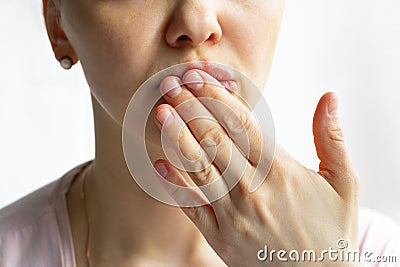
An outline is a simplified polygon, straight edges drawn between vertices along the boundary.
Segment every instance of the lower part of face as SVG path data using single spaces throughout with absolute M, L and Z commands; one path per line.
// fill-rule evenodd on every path
M 153 74 L 165 68 L 179 63 L 191 61 L 213 61 L 227 65 L 245 74 L 262 90 L 265 85 L 270 69 L 280 26 L 284 4 L 284 0 L 145 0 L 123 0 L 119 1 L 107 0 L 62 0 L 60 8 L 61 24 L 80 61 L 93 96 L 118 125 L 122 125 L 124 114 L 130 100 L 139 86 Z M 240 90 L 245 92 L 246 88 Z

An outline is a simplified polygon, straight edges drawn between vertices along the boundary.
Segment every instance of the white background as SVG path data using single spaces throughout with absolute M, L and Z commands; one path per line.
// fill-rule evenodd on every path
M 348 146 L 354 163 L 361 177 L 361 204 L 378 210 L 400 221 L 400 138 L 400 20 L 400 1 L 390 0 L 287 0 L 284 18 L 269 82 L 267 86 L 265 95 L 272 111 L 275 122 L 278 142 L 300 162 L 316 170 L 318 163 L 314 150 L 311 126 L 313 113 L 320 96 L 327 91 L 335 91 L 339 96 L 340 112 Z M 59 177 L 70 169 L 94 156 L 94 132 L 89 90 L 79 64 L 69 71 L 62 70 L 53 56 L 42 18 L 40 0 L 0 1 L 0 45 L 2 54 L 0 58 L 0 168 L 0 207 L 10 203 L 39 187 Z

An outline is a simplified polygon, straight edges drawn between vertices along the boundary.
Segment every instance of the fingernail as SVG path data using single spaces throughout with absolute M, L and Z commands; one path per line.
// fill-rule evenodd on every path
M 198 90 L 202 88 L 204 84 L 204 81 L 201 75 L 196 71 L 191 71 L 191 72 L 183 77 L 183 81 L 185 85 L 191 89 L 196 90 Z
M 164 80 L 163 80 L 161 84 L 160 85 L 160 90 L 163 96 L 165 93 L 168 97 L 172 98 L 178 95 L 182 91 L 181 86 L 178 81 L 177 78 L 169 78 Z
M 328 111 L 329 115 L 334 116 L 338 115 L 337 114 L 338 108 L 338 100 L 336 95 L 334 95 L 333 99 L 329 102 L 328 107 Z
M 154 164 L 156 165 L 154 166 L 156 170 L 162 177 L 166 177 L 166 176 L 168 173 L 168 171 L 165 165 L 166 164 L 160 163 L 156 163 L 158 164 Z
M 171 124 L 171 123 L 173 119 L 171 112 L 168 108 L 163 108 L 157 113 L 156 117 L 160 124 L 163 125 L 167 125 Z

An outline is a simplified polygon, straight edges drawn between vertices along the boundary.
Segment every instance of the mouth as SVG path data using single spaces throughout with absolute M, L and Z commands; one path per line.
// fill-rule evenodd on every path
M 184 71 L 185 72 L 192 69 L 198 69 L 208 73 L 214 78 L 221 83 L 223 87 L 231 93 L 238 93 L 238 87 L 236 79 L 234 78 L 234 74 L 233 70 L 224 65 L 210 62 L 210 61 L 190 61 L 185 63 L 188 64 Z

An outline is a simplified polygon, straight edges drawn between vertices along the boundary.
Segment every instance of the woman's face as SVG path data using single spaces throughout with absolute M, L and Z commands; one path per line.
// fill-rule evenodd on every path
M 122 125 L 125 110 L 132 96 L 140 85 L 153 74 L 169 66 L 190 61 L 213 61 L 228 65 L 246 74 L 261 90 L 265 85 L 268 76 L 280 26 L 284 4 L 284 0 L 62 0 L 59 7 L 60 17 L 60 25 L 82 66 L 93 95 L 100 104 L 118 124 Z

